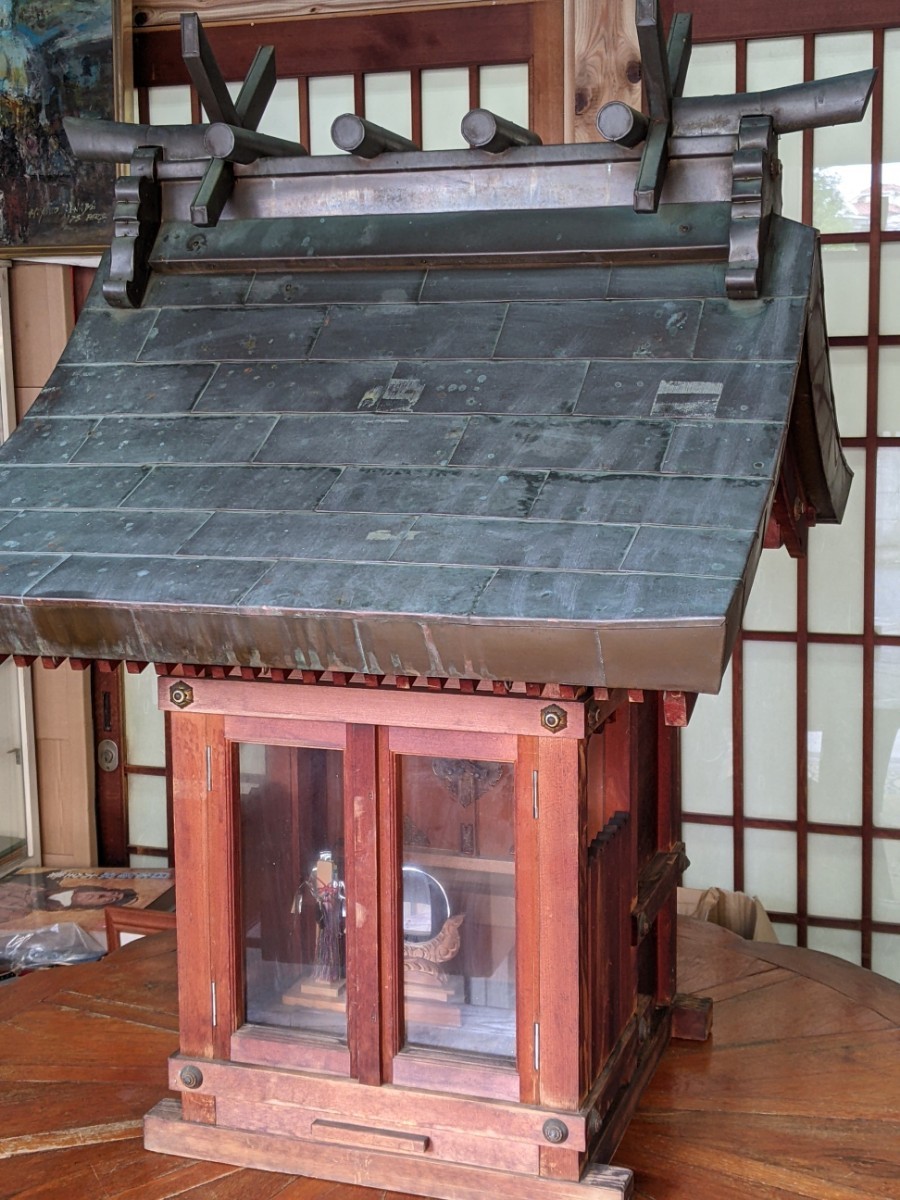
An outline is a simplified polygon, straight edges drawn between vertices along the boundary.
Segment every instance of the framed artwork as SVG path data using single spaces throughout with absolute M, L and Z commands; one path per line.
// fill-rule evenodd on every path
M 63 130 L 64 116 L 120 117 L 125 93 L 121 0 L 0 0 L 0 254 L 9 255 L 26 248 L 30 254 L 99 248 L 107 243 L 111 234 L 115 167 L 111 164 L 76 161 Z
M 105 908 L 111 905 L 143 910 L 159 901 L 160 907 L 168 903 L 160 899 L 174 887 L 174 872 L 169 869 L 154 870 L 135 868 L 25 868 L 0 880 L 0 930 L 29 930 L 59 923 L 77 923 L 89 931 L 105 930 Z

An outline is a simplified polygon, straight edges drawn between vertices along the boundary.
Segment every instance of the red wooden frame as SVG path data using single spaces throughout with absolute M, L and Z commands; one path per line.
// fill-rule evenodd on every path
M 681 848 L 672 842 L 672 803 L 677 791 L 677 730 L 668 723 L 662 694 L 638 692 L 609 703 L 596 730 L 599 708 L 590 697 L 563 702 L 569 725 L 554 734 L 540 723 L 547 698 L 318 686 L 192 678 L 189 695 L 182 677 L 159 680 L 161 708 L 171 712 L 179 885 L 179 985 L 182 1007 L 182 1053 L 172 1061 L 173 1083 L 182 1093 L 184 1121 L 255 1135 L 293 1132 L 266 1103 L 274 1094 L 260 1073 L 275 1067 L 273 1088 L 288 1087 L 283 1070 L 313 1072 L 317 1088 L 341 1087 L 343 1126 L 331 1129 L 308 1090 L 285 1096 L 302 1139 L 295 1153 L 306 1155 L 310 1138 L 347 1147 L 352 1132 L 372 1125 L 373 1150 L 396 1146 L 389 1126 L 411 1094 L 435 1129 L 431 1155 L 435 1172 L 487 1168 L 521 1181 L 543 1176 L 562 1184 L 578 1182 L 589 1155 L 609 1159 L 668 1038 L 674 991 L 674 886 Z M 404 1044 L 399 757 L 446 756 L 515 763 L 516 1065 Z M 348 1032 L 346 1047 L 312 1035 L 244 1024 L 238 742 L 344 748 L 344 819 L 346 832 Z M 533 1121 L 508 1141 L 489 1146 L 469 1124 L 477 1115 L 513 1130 Z M 552 1145 L 538 1132 L 549 1113 L 565 1114 L 566 1144 Z M 206 1085 L 199 1092 L 178 1073 L 193 1058 Z M 462 1129 L 446 1123 L 456 1097 L 467 1107 Z M 164 1127 L 151 1119 L 149 1145 Z M 187 1145 L 175 1131 L 169 1148 Z

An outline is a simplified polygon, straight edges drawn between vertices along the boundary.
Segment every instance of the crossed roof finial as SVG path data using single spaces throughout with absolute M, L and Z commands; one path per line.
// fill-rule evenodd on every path
M 684 98 L 683 91 L 691 54 L 691 15 L 675 14 L 667 39 L 661 24 L 658 0 L 635 0 L 647 113 L 613 100 L 598 112 L 597 127 L 607 140 L 632 149 L 642 145 L 632 204 L 636 213 L 655 213 L 660 205 L 670 156 L 732 155 L 731 221 L 725 291 L 731 298 L 751 298 L 758 295 L 769 216 L 780 211 L 780 167 L 777 157 L 778 134 L 862 119 L 876 75 L 867 71 L 755 93 Z M 140 305 L 150 272 L 149 257 L 161 223 L 160 161 L 202 164 L 202 180 L 189 208 L 192 225 L 207 228 L 217 224 L 236 184 L 233 163 L 250 164 L 261 158 L 306 156 L 308 150 L 299 143 L 261 133 L 257 130 L 276 81 L 274 47 L 259 48 L 237 98 L 233 101 L 196 11 L 181 15 L 182 56 L 209 123 L 159 126 L 66 119 L 66 132 L 78 157 L 131 162 L 131 174 L 117 181 L 111 268 L 103 292 L 113 306 Z M 363 159 L 418 150 L 412 142 L 351 113 L 336 120 L 331 133 L 337 146 Z M 467 114 L 462 127 L 465 138 L 476 151 L 494 154 L 541 146 L 538 135 L 480 109 Z M 427 169 L 426 155 L 411 156 L 410 171 Z

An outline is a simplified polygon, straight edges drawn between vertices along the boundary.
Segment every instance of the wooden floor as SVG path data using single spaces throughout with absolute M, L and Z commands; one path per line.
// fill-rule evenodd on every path
M 714 1036 L 708 1044 L 672 1043 L 616 1158 L 636 1172 L 636 1196 L 648 1200 L 898 1200 L 900 1196 L 900 987 L 829 957 L 792 948 L 748 944 L 719 928 L 682 919 L 679 944 L 681 988 L 716 998 Z M 343 1200 L 402 1200 L 400 1195 L 151 1154 L 141 1148 L 141 1115 L 165 1094 L 165 1058 L 177 1046 L 174 935 L 162 934 L 128 946 L 99 963 L 39 973 L 0 988 L 0 1196 L 35 1200 Z

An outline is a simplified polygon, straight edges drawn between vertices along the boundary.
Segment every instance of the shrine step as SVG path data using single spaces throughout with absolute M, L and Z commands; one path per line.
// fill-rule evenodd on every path
M 590 1165 L 581 1182 L 562 1181 L 430 1159 L 425 1154 L 392 1153 L 367 1146 L 353 1147 L 330 1141 L 294 1138 L 183 1121 L 180 1106 L 175 1100 L 163 1100 L 144 1118 L 145 1148 L 178 1156 L 222 1162 L 263 1170 L 273 1170 L 393 1191 L 408 1192 L 437 1200 L 483 1200 L 487 1194 L 498 1200 L 630 1200 L 633 1193 L 633 1172 L 623 1168 Z

